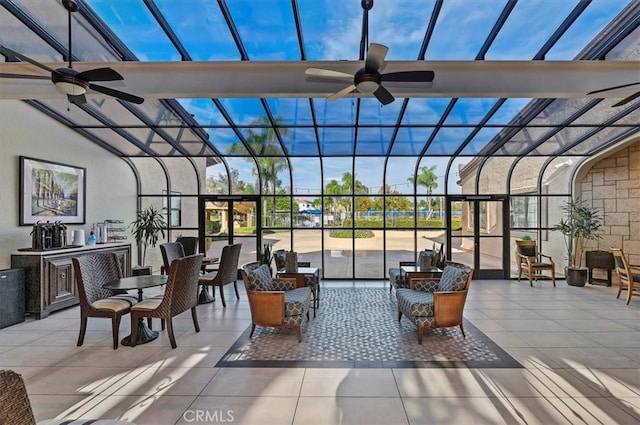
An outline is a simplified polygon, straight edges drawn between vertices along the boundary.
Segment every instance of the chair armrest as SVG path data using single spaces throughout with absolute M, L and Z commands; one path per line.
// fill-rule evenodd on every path
M 551 256 L 540 253 L 539 254 L 540 257 L 544 257 L 548 259 L 549 259 L 550 263 L 554 263 L 552 258 Z
M 445 326 L 443 327 L 455 326 L 461 323 L 462 319 L 463 311 L 466 299 L 467 291 L 463 289 L 463 291 L 434 292 L 434 318 L 437 326 Z
M 280 325 L 284 320 L 285 313 L 284 296 L 284 291 L 248 291 L 248 295 L 253 321 L 257 324 L 265 326 L 272 325 Z

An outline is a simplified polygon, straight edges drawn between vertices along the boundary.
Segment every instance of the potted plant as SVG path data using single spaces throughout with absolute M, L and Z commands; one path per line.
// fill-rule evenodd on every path
M 145 209 L 137 212 L 136 219 L 130 225 L 131 230 L 134 237 L 137 242 L 139 247 L 142 247 L 141 264 L 137 269 L 151 269 L 145 265 L 147 246 L 155 247 L 160 237 L 164 238 L 166 225 L 164 218 L 160 210 L 151 205 Z M 143 272 L 137 274 L 147 274 Z
M 568 284 L 574 286 L 584 286 L 587 279 L 587 268 L 582 266 L 582 254 L 585 241 L 600 239 L 599 230 L 602 225 L 602 219 L 598 210 L 587 205 L 583 200 L 572 200 L 567 201 L 563 209 L 565 216 L 553 229 L 563 234 L 567 251 L 568 265 L 565 270 L 566 279 Z

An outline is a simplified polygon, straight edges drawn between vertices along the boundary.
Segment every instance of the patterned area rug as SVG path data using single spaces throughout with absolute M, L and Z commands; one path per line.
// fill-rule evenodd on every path
M 407 368 L 455 367 L 472 368 L 522 368 L 520 364 L 500 348 L 478 329 L 466 320 L 464 324 L 466 339 L 462 336 L 459 327 L 440 329 L 425 332 L 422 345 L 418 344 L 416 327 L 406 317 L 398 324 L 395 293 L 390 295 L 387 288 L 323 288 L 320 307 L 314 319 L 311 311 L 311 320 L 303 323 L 303 341 L 298 343 L 295 330 L 257 327 L 252 338 L 249 340 L 249 327 L 218 363 L 217 367 L 290 367 Z

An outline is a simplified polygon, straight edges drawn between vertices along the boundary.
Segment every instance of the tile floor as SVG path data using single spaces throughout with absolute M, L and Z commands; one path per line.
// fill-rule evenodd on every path
M 236 302 L 232 287 L 227 287 L 228 308 L 223 309 L 219 302 L 198 307 L 201 333 L 194 333 L 189 313 L 175 320 L 178 348 L 172 351 L 164 331 L 158 339 L 144 346 L 111 348 L 110 321 L 90 318 L 84 346 L 76 348 L 79 314 L 77 307 L 55 313 L 43 320 L 27 322 L 0 330 L 0 368 L 13 369 L 23 374 L 37 420 L 56 418 L 120 418 L 139 424 L 189 424 L 198 423 L 319 425 L 354 424 L 638 424 L 640 415 L 640 297 L 633 298 L 629 307 L 615 298 L 616 288 L 588 285 L 583 288 L 570 287 L 560 280 L 556 289 L 548 282 L 536 283 L 534 287 L 513 281 L 475 281 L 468 298 L 464 316 L 525 367 L 521 369 L 338 369 L 286 368 L 215 368 L 217 362 L 251 322 L 245 294 Z M 325 286 L 381 287 L 382 282 L 327 282 Z M 122 320 L 121 337 L 129 332 L 128 320 Z

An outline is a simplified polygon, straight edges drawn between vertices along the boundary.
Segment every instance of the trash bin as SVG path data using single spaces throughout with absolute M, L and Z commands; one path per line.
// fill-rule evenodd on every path
M 24 269 L 8 269 L 0 270 L 0 313 L 0 329 L 25 321 L 25 286 Z

